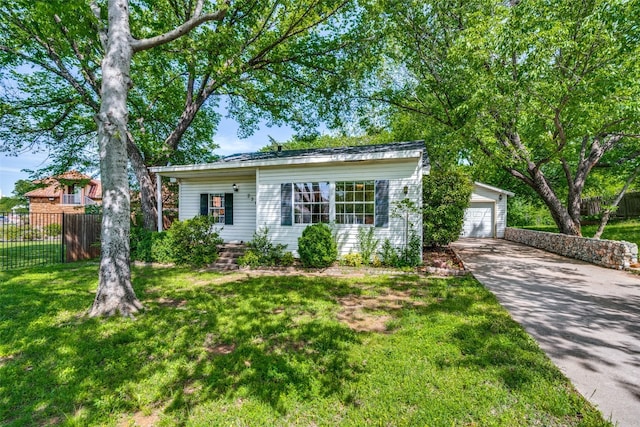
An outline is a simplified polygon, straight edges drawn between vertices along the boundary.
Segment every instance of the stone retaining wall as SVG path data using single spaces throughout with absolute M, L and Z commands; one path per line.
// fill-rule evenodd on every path
M 545 232 L 512 228 L 506 228 L 504 239 L 524 244 L 558 254 L 614 269 L 627 269 L 633 264 L 637 263 L 638 253 L 638 248 L 636 244 L 623 241 L 602 240 Z

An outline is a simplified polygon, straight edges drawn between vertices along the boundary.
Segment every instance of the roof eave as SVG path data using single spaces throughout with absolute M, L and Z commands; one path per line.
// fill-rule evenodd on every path
M 514 197 L 515 193 L 486 184 L 479 182 L 475 181 L 474 184 L 475 185 L 482 188 L 499 193 L 506 195 L 510 197 Z
M 310 156 L 290 157 L 267 159 L 211 163 L 205 164 L 180 165 L 174 166 L 160 166 L 148 168 L 150 171 L 165 176 L 170 176 L 174 173 L 230 169 L 240 169 L 266 167 L 323 164 L 345 162 L 353 162 L 418 158 L 422 156 L 424 150 L 413 149 L 409 150 L 404 150 L 358 154 L 341 154 Z

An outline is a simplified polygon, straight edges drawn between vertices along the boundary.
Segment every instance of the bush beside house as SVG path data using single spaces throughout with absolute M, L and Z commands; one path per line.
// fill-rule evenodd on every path
M 456 170 L 448 171 L 431 171 L 431 174 L 423 177 L 423 243 L 425 247 L 444 246 L 458 239 L 463 225 L 465 211 L 468 206 L 473 188 L 473 182 L 463 173 Z
M 223 243 L 216 228 L 217 224 L 212 216 L 198 216 L 188 220 L 174 222 L 169 230 L 165 232 L 150 232 L 141 227 L 131 227 L 131 257 L 135 260 L 149 262 L 174 263 L 178 265 L 188 265 L 199 267 L 213 263 L 218 258 L 219 246 Z
M 308 226 L 304 229 L 300 238 L 298 238 L 298 250 L 301 262 L 305 267 L 322 268 L 328 267 L 336 261 L 338 256 L 337 245 L 329 226 L 323 223 L 319 223 Z
M 286 251 L 287 245 L 283 244 L 274 244 L 269 234 L 269 228 L 263 227 L 254 233 L 253 238 L 247 245 L 248 249 L 244 255 L 237 260 L 240 266 L 256 267 L 291 266 L 294 262 L 294 258 L 291 252 Z

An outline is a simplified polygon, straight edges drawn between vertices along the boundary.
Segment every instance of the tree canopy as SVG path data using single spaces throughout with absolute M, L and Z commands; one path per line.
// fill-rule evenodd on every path
M 366 35 L 353 33 L 359 18 L 354 12 L 357 2 L 348 0 L 270 1 L 203 2 L 204 12 L 223 6 L 227 12 L 219 23 L 206 25 L 179 38 L 137 53 L 131 64 L 132 85 L 128 105 L 128 150 L 131 168 L 141 192 L 145 221 L 150 228 L 155 218 L 155 186 L 145 167 L 156 165 L 211 161 L 216 145 L 214 136 L 222 111 L 239 122 L 242 137 L 251 134 L 262 119 L 269 124 L 287 123 L 300 130 L 311 130 L 333 106 L 327 100 L 346 82 L 338 77 L 340 69 L 350 67 L 349 51 L 357 48 L 357 39 Z M 97 30 L 106 18 L 105 6 L 98 17 L 82 0 L 40 2 L 9 0 L 0 12 L 0 150 L 14 154 L 27 150 L 48 150 L 54 170 L 40 171 L 44 174 L 60 173 L 73 167 L 81 170 L 96 166 L 97 153 L 95 117 L 101 101 L 101 63 L 104 52 Z M 131 3 L 131 33 L 142 40 L 172 30 L 195 15 L 195 1 L 144 0 Z
M 640 116 L 640 65 L 637 60 L 640 49 L 640 6 L 637 1 L 533 2 L 479 0 L 465 1 L 380 1 L 370 16 L 381 18 L 377 25 L 384 30 L 382 66 L 360 76 L 360 89 L 369 99 L 385 105 L 392 122 L 410 121 L 414 130 L 424 134 L 431 156 L 478 164 L 499 167 L 534 190 L 547 206 L 561 232 L 580 235 L 579 211 L 581 195 L 591 171 L 603 158 L 614 157 L 636 161 Z

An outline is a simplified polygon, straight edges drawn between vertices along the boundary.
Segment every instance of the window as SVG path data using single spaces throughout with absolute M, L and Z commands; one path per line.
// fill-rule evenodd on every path
M 329 182 L 312 182 L 308 183 L 295 183 L 293 186 L 293 204 L 294 224 L 301 224 L 328 223 L 330 210 L 329 186 Z
M 234 200 L 233 193 L 202 193 L 200 196 L 200 215 L 208 216 L 207 215 L 214 217 L 218 224 L 233 225 L 233 220 Z
M 327 223 L 334 220 L 339 224 L 353 224 L 372 225 L 376 227 L 389 227 L 389 180 L 369 180 L 367 181 L 344 181 L 335 183 L 335 198 L 330 197 L 331 192 L 329 182 L 303 183 L 281 183 L 280 194 L 280 225 L 287 226 L 298 224 Z
M 225 194 L 209 194 L 208 215 L 213 216 L 218 224 L 225 224 Z
M 337 224 L 368 224 L 373 225 L 375 216 L 375 186 L 374 181 L 347 181 L 345 182 L 336 182 L 335 199 L 336 217 L 335 219 Z

